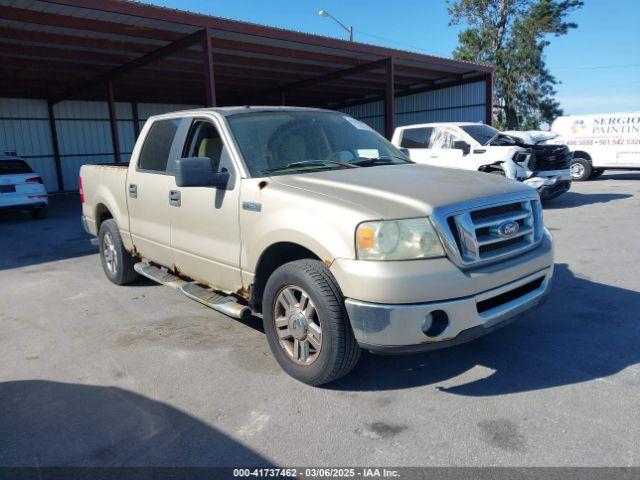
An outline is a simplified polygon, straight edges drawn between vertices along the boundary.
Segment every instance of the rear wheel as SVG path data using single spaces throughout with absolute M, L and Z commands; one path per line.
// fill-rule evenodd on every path
M 320 385 L 332 381 L 345 375 L 353 369 L 360 357 L 360 349 L 354 337 L 344 306 L 344 299 L 335 280 L 325 265 L 318 260 L 298 260 L 279 267 L 268 280 L 265 288 L 263 304 L 264 328 L 271 351 L 282 368 L 295 379 L 311 385 Z
M 592 167 L 590 162 L 586 159 L 580 157 L 572 158 L 570 169 L 571 177 L 573 181 L 583 181 L 587 180 L 590 176 L 592 171 Z
M 605 171 L 605 169 L 599 168 L 593 168 L 590 177 L 588 178 L 592 179 L 596 179 L 600 177 Z
M 98 237 L 99 243 L 101 261 L 105 274 L 110 281 L 118 285 L 124 285 L 132 282 L 139 278 L 139 274 L 135 271 L 133 267 L 136 262 L 135 258 L 125 249 L 117 226 L 113 219 L 107 219 L 101 223 Z

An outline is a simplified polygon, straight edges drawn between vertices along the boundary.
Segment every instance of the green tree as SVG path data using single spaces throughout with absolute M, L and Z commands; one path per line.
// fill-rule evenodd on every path
M 577 25 L 566 20 L 571 12 L 582 7 L 582 0 L 456 0 L 452 2 L 448 0 L 451 25 L 465 24 L 469 27 L 459 33 L 459 45 L 454 52 L 455 59 L 494 65 L 494 121 L 499 128 L 512 129 L 522 128 L 537 129 L 542 121 L 549 123 L 562 112 L 558 102 L 554 99 L 556 80 L 547 69 L 544 58 L 544 49 L 549 43 L 548 36 L 562 36 Z

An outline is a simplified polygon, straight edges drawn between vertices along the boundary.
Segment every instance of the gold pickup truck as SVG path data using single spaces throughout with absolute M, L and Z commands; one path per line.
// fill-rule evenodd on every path
M 317 386 L 347 374 L 357 363 L 361 348 L 380 353 L 416 352 L 459 344 L 487 333 L 540 304 L 549 291 L 553 269 L 552 238 L 543 225 L 539 195 L 528 186 L 493 175 L 413 164 L 403 153 L 363 123 L 339 112 L 289 107 L 229 107 L 178 112 L 149 118 L 135 146 L 129 165 L 84 165 L 81 170 L 82 221 L 87 231 L 98 237 L 102 267 L 109 280 L 123 286 L 142 275 L 169 286 L 218 311 L 237 318 L 252 314 L 261 315 L 270 349 L 282 368 L 298 380 Z

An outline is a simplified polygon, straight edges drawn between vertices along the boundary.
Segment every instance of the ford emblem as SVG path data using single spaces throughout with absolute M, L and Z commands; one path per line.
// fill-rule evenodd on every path
M 519 224 L 515 221 L 506 221 L 499 225 L 497 231 L 498 235 L 502 237 L 507 237 L 511 236 L 515 234 L 519 231 Z

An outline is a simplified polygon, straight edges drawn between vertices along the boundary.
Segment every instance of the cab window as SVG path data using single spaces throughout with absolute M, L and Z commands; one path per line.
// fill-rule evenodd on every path
M 168 119 L 166 120 L 158 120 L 152 124 L 144 142 L 138 161 L 137 169 L 141 170 L 162 173 L 166 172 L 167 165 L 175 135 L 181 119 Z
M 210 158 L 216 171 L 219 171 L 224 145 L 222 139 L 216 127 L 208 121 L 204 120 L 195 120 L 190 129 L 185 146 L 183 157 L 205 157 Z
M 452 129 L 448 128 L 438 128 L 432 142 L 431 148 L 440 149 L 450 149 L 454 148 L 454 142 L 461 140 L 463 138 Z
M 433 136 L 434 128 L 430 127 L 423 127 L 419 128 L 410 128 L 403 130 L 401 144 L 400 146 L 404 148 L 429 148 Z

